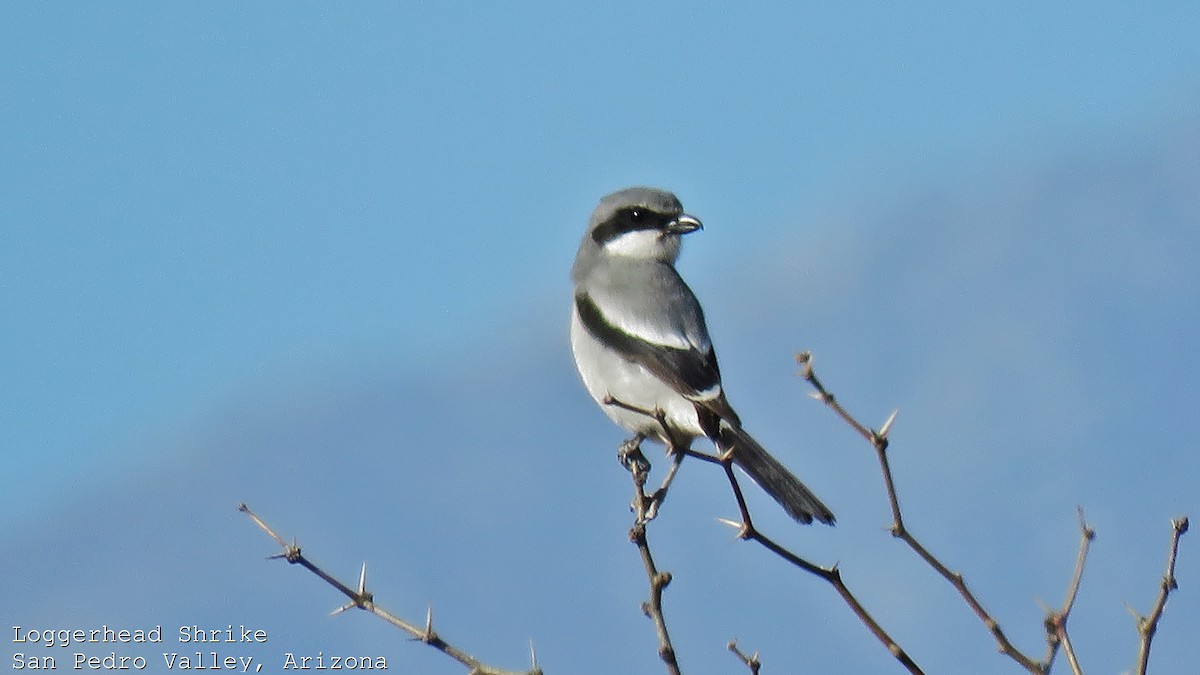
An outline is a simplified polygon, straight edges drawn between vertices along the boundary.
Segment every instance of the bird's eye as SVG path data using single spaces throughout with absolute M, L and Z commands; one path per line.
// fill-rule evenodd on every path
M 645 212 L 639 209 L 632 209 L 630 212 L 630 217 L 633 222 L 641 222 L 644 218 Z

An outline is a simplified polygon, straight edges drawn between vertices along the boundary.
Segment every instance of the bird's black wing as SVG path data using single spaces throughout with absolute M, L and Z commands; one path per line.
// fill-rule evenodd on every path
M 720 375 L 714 352 L 710 344 L 705 352 L 690 344 L 664 344 L 650 336 L 631 331 L 628 324 L 619 324 L 607 317 L 589 294 L 581 292 L 575 295 L 575 303 L 582 325 L 596 338 L 630 360 L 643 365 L 684 397 L 691 399 L 704 399 L 720 393 Z

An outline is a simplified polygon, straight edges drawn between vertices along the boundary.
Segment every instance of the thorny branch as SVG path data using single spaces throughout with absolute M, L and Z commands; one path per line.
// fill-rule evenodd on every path
M 796 360 L 802 367 L 801 375 L 815 390 L 813 397 L 827 405 L 871 444 L 875 451 L 880 465 L 893 518 L 890 531 L 893 536 L 902 540 L 923 560 L 954 587 L 970 608 L 991 632 L 1001 652 L 1007 655 L 1031 673 L 1042 674 L 1048 672 L 1048 663 L 1039 663 L 1016 648 L 1009 640 L 995 618 L 991 616 L 967 585 L 962 574 L 949 568 L 935 556 L 906 528 L 888 458 L 888 433 L 898 413 L 893 411 L 878 432 L 861 423 L 842 407 L 834 395 L 826 389 L 813 370 L 811 352 L 803 352 L 796 355 Z
M 542 675 L 543 671 L 538 665 L 536 655 L 531 646 L 531 668 L 526 671 L 510 671 L 489 666 L 446 641 L 432 627 L 432 607 L 427 610 L 424 626 L 419 626 L 396 616 L 376 605 L 372 594 L 366 590 L 366 565 L 362 567 L 357 588 L 353 589 L 328 573 L 305 557 L 296 543 L 288 543 L 271 528 L 244 503 L 238 505 L 238 510 L 246 515 L 283 548 L 283 552 L 269 559 L 283 559 L 292 564 L 298 564 L 313 573 L 347 597 L 350 601 L 335 610 L 334 614 L 353 608 L 363 609 L 440 651 L 469 669 L 469 675 Z
M 1151 643 L 1156 632 L 1158 623 L 1164 611 L 1169 594 L 1178 587 L 1175 575 L 1175 568 L 1180 538 L 1189 528 L 1189 518 L 1184 516 L 1172 521 L 1173 532 L 1167 562 L 1166 571 L 1160 583 L 1160 589 L 1158 597 L 1150 615 L 1146 617 L 1137 616 L 1137 627 L 1140 638 L 1140 642 L 1137 666 L 1135 672 L 1139 675 L 1145 675 L 1147 669 Z
M 877 622 L 846 586 L 837 567 L 821 567 L 806 560 L 764 535 L 755 528 L 743 493 L 733 470 L 734 448 L 716 457 L 697 452 L 675 441 L 661 410 L 645 410 L 609 397 L 604 402 L 657 419 L 668 442 L 668 453 L 672 456 L 674 463 L 663 484 L 655 493 L 648 495 L 644 489 L 650 465 L 640 450 L 641 437 L 635 437 L 622 445 L 618 457 L 631 473 L 635 484 L 634 511 L 637 516 L 630 536 L 641 552 L 651 584 L 651 600 L 643 608 L 655 623 L 660 643 L 660 655 L 671 673 L 679 673 L 675 653 L 667 633 L 661 605 L 661 590 L 671 580 L 669 575 L 660 581 L 662 575 L 654 566 L 645 537 L 645 524 L 657 509 L 684 456 L 690 456 L 721 465 L 728 479 L 741 515 L 741 523 L 720 519 L 724 523 L 736 528 L 740 539 L 754 541 L 793 565 L 830 583 L 866 627 L 911 674 L 920 675 L 924 672 Z M 757 653 L 749 663 L 734 644 L 731 650 L 756 672 L 758 667 Z
M 727 644 L 727 648 L 750 670 L 751 675 L 758 675 L 761 665 L 758 653 L 746 654 L 738 645 L 735 638 Z
M 1041 662 L 1048 672 L 1054 660 L 1058 647 L 1061 645 L 1074 675 L 1082 675 L 1082 671 L 1067 631 L 1067 620 L 1074 605 L 1081 584 L 1083 571 L 1091 543 L 1095 537 L 1095 530 L 1087 524 L 1082 507 L 1078 511 L 1081 536 L 1079 550 L 1073 575 L 1062 606 L 1059 610 L 1048 612 L 1044 620 L 1047 640 L 1047 652 Z
M 878 458 L 893 518 L 891 534 L 905 542 L 917 555 L 951 584 L 992 634 L 1001 652 L 1035 675 L 1047 675 L 1059 647 L 1063 647 L 1073 673 L 1081 675 L 1082 671 L 1066 630 L 1067 621 L 1077 596 L 1087 555 L 1096 532 L 1087 525 L 1080 509 L 1081 542 L 1075 569 L 1063 606 L 1059 610 L 1048 612 L 1044 622 L 1048 647 L 1043 660 L 1036 661 L 1012 645 L 994 617 L 990 615 L 967 586 L 962 574 L 951 570 L 918 541 L 905 525 L 888 459 L 888 433 L 898 413 L 892 413 L 878 431 L 868 428 L 850 414 L 824 386 L 813 370 L 811 352 L 803 352 L 796 355 L 796 362 L 802 366 L 801 374 L 815 390 L 813 397 L 825 404 L 871 444 Z M 1170 590 L 1175 588 L 1174 567 L 1179 538 L 1188 528 L 1187 517 L 1174 521 L 1175 530 L 1167 571 L 1162 583 L 1159 601 L 1149 618 L 1138 617 L 1139 632 L 1142 637 L 1139 674 L 1144 675 L 1150 642 Z
M 657 570 L 646 537 L 646 525 L 653 520 L 685 455 L 723 466 L 741 515 L 741 522 L 719 519 L 738 530 L 739 539 L 754 541 L 793 565 L 830 583 L 860 620 L 910 673 L 918 674 L 923 672 L 861 605 L 842 580 L 838 566 L 823 567 L 807 561 L 756 530 L 733 467 L 733 449 L 716 456 L 697 452 L 675 441 L 661 410 L 642 410 L 609 397 L 604 403 L 640 412 L 659 420 L 673 462 L 661 486 L 653 494 L 645 491 L 650 465 L 640 450 L 641 436 L 623 443 L 618 458 L 630 472 L 636 489 L 632 506 L 636 516 L 629 537 L 639 549 L 650 583 L 650 599 L 641 605 L 644 613 L 653 621 L 659 641 L 659 654 L 671 675 L 681 673 L 662 612 L 662 592 L 672 579 L 670 573 Z M 893 518 L 890 531 L 952 585 L 992 634 L 1001 652 L 1033 674 L 1047 675 L 1061 645 L 1074 675 L 1083 675 L 1067 631 L 1067 621 L 1077 597 L 1087 556 L 1095 534 L 1079 510 L 1081 538 L 1074 573 L 1061 608 L 1047 612 L 1044 622 L 1048 652 L 1037 662 L 1013 646 L 998 624 L 968 588 L 962 574 L 951 570 L 918 541 L 905 525 L 888 458 L 888 434 L 898 412 L 893 412 L 878 431 L 865 426 L 849 413 L 824 386 L 812 368 L 811 352 L 796 354 L 802 375 L 815 390 L 813 396 L 831 409 L 871 444 L 877 455 Z M 427 612 L 423 628 L 391 614 L 374 603 L 373 595 L 366 590 L 366 566 L 362 567 L 357 588 L 352 589 L 304 557 L 298 544 L 286 542 L 243 503 L 237 507 L 283 548 L 283 552 L 273 556 L 304 567 L 350 599 L 333 613 L 359 608 L 390 623 L 469 668 L 469 675 L 543 675 L 531 645 L 531 670 L 511 671 L 488 666 L 440 637 L 432 628 L 432 607 Z M 1149 616 L 1135 615 L 1140 642 L 1136 674 L 1145 675 L 1151 644 L 1171 591 L 1177 589 L 1175 567 L 1180 538 L 1190 528 L 1187 516 L 1172 521 L 1173 531 L 1167 563 L 1158 598 Z M 757 652 L 749 656 L 731 640 L 726 647 L 755 675 L 761 667 Z
M 646 493 L 645 487 L 651 465 L 640 449 L 641 437 L 635 437 L 622 444 L 617 457 L 630 472 L 634 485 L 634 497 L 632 506 L 635 513 L 635 521 L 629 532 L 629 538 L 638 548 L 649 580 L 650 598 L 642 604 L 642 611 L 654 624 L 659 644 L 658 653 L 670 675 L 681 675 L 675 651 L 670 638 L 662 608 L 662 593 L 672 578 L 670 573 L 658 570 L 649 547 L 646 531 L 649 522 L 666 492 L 666 484 L 653 495 Z M 675 476 L 673 470 L 668 477 L 667 482 Z
M 723 523 L 735 528 L 739 539 L 753 541 L 800 569 L 822 579 L 834 587 L 843 600 L 868 629 L 909 672 L 915 675 L 922 675 L 923 671 L 903 649 L 882 627 L 857 599 L 846 585 L 837 566 L 823 567 L 810 562 L 792 552 L 759 531 L 754 525 L 741 489 L 732 468 L 732 452 L 726 452 L 720 458 L 740 509 L 741 523 L 719 518 Z

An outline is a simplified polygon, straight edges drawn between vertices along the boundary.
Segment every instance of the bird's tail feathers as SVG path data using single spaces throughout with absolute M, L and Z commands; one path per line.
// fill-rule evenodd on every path
M 738 465 L 765 491 L 774 499 L 798 522 L 808 524 L 814 520 L 831 525 L 835 523 L 834 513 L 785 466 L 754 440 L 750 435 L 740 428 L 721 421 L 718 443 L 719 448 L 723 453 L 732 448 L 734 462 Z

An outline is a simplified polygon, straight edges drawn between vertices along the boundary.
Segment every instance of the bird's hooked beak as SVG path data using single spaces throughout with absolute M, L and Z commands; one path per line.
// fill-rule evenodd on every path
M 686 214 L 682 214 L 674 220 L 668 223 L 666 227 L 666 232 L 670 234 L 675 234 L 682 235 L 702 229 L 703 225 L 698 219 Z

